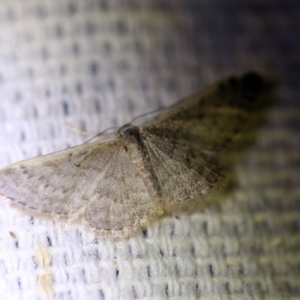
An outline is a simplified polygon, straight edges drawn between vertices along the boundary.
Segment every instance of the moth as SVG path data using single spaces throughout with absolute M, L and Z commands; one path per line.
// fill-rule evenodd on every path
M 172 212 L 193 203 L 200 202 L 219 188 L 226 172 L 222 163 L 230 151 L 231 145 L 242 135 L 247 125 L 257 112 L 258 104 L 263 100 L 264 80 L 257 73 L 248 73 L 239 77 L 232 76 L 224 79 L 200 92 L 186 98 L 158 114 L 153 120 L 139 127 L 131 124 L 127 124 L 119 128 L 113 139 L 106 141 L 99 141 L 87 143 L 57 152 L 13 164 L 0 170 L 0 198 L 8 202 L 13 206 L 34 216 L 75 223 L 99 237 L 121 237 L 128 236 L 142 226 L 166 212 Z

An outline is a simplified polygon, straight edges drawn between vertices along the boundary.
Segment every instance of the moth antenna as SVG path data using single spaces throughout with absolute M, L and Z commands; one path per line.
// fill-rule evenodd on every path
M 119 127 L 113 126 L 115 127 L 110 127 L 105 130 L 101 132 L 96 134 L 92 137 L 83 143 L 84 144 L 89 142 L 97 137 L 101 136 L 102 135 L 108 131 L 113 129 L 117 129 Z
M 87 131 L 78 129 L 78 128 L 66 122 L 65 123 L 65 127 L 69 130 L 77 134 L 84 136 L 93 136 L 98 134 L 96 133 Z
M 163 107 L 156 109 L 152 111 L 145 113 L 144 113 L 133 118 L 129 123 L 130 124 L 131 124 L 138 119 L 155 113 L 160 112 L 168 108 L 169 107 Z

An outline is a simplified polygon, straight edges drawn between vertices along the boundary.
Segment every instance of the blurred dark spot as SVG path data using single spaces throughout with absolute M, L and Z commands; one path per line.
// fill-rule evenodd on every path
M 246 73 L 242 78 L 242 81 L 243 95 L 247 100 L 251 100 L 257 95 L 260 90 L 262 86 L 262 79 L 260 75 L 254 72 L 248 72 L 250 73 Z
M 50 248 L 52 246 L 52 242 L 49 236 L 47 236 L 47 241 Z
M 63 102 L 63 112 L 65 116 L 68 116 L 69 114 L 69 104 L 67 102 Z

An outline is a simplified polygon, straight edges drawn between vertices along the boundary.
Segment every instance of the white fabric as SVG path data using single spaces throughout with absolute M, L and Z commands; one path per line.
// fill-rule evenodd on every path
M 299 194 L 299 110 L 296 106 L 296 96 L 299 89 L 292 78 L 300 73 L 296 70 L 299 47 L 293 45 L 293 35 L 298 29 L 292 5 L 286 4 L 285 9 L 275 5 L 270 13 L 268 1 L 199 1 L 195 0 L 169 1 L 104 1 L 91 0 L 13 1 L 3 0 L 0 5 L 0 167 L 27 158 L 48 153 L 81 143 L 87 139 L 67 129 L 66 123 L 87 131 L 99 132 L 109 127 L 122 125 L 135 116 L 175 102 L 181 98 L 232 72 L 242 72 L 250 69 L 275 74 L 280 78 L 279 102 L 272 108 L 268 121 L 258 134 L 255 144 L 237 168 L 239 186 L 218 205 L 209 206 L 202 211 L 191 214 L 186 212 L 154 222 L 148 226 L 144 234 L 119 242 L 100 240 L 79 229 L 61 227 L 30 217 L 1 204 L 0 215 L 0 299 L 19 300 L 54 299 L 300 299 L 299 243 Z

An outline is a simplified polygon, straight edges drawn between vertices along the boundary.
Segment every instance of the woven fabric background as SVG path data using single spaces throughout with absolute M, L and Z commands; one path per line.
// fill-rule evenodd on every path
M 300 6 L 297 0 L 210 0 L 151 0 L 30 0 L 16 1 L 2 0 L 0 4 L 0 167 L 27 158 L 48 153 L 81 143 L 87 139 L 67 129 L 66 122 L 84 131 L 99 132 L 111 126 L 122 125 L 138 115 L 175 102 L 181 98 L 231 73 L 240 73 L 252 69 L 278 78 L 278 101 L 270 110 L 266 124 L 259 131 L 254 145 L 236 168 L 238 187 L 218 204 L 192 214 L 185 212 L 152 223 L 140 235 L 118 242 L 98 239 L 78 228 L 66 228 L 30 217 L 1 204 L 0 213 L 0 299 L 19 300 L 52 299 L 62 300 L 107 299 L 300 299 L 300 100 L 300 44 L 297 35 L 300 31 Z

